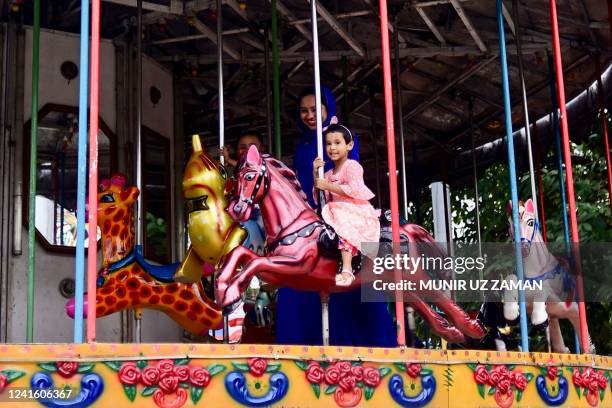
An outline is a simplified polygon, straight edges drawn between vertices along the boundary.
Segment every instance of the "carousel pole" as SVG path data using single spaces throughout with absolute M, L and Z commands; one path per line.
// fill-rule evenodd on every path
M 267 123 L 266 132 L 267 130 L 266 138 L 266 142 L 268 151 L 272 151 L 273 145 L 272 116 L 272 107 L 270 79 L 270 57 L 269 34 L 269 30 L 267 24 L 264 30 L 264 56 L 265 60 L 264 64 L 265 72 L 266 105 L 266 119 Z
M 35 253 L 35 223 L 36 207 L 35 205 L 37 185 L 37 144 L 38 122 L 39 75 L 40 68 L 39 63 L 40 37 L 40 0 L 34 0 L 32 60 L 32 80 L 30 146 L 29 209 L 28 236 L 28 251 L 27 300 L 26 335 L 26 341 L 29 343 L 33 342 L 33 337 L 35 282 L 35 268 L 36 264 Z
M 514 144 L 512 127 L 510 95 L 508 71 L 505 38 L 504 19 L 502 9 L 503 4 L 502 0 L 497 0 L 497 17 L 500 53 L 500 60 L 502 79 L 505 121 L 506 135 L 508 150 L 508 155 L 510 182 L 512 209 L 513 233 L 517 276 L 519 281 L 523 282 L 524 276 L 521 249 L 521 238 L 520 233 L 518 192 L 515 161 Z M 519 304 L 521 343 L 522 352 L 529 352 L 529 347 L 525 299 L 525 295 L 523 290 L 519 290 Z
M 313 49 L 313 63 L 314 69 L 315 91 L 316 127 L 317 153 L 317 157 L 323 157 L 322 121 L 321 98 L 321 88 L 320 73 L 319 56 L 318 29 L 316 5 L 316 0 L 311 0 L 311 15 L 312 27 Z M 329 298 L 327 293 L 321 293 L 322 313 L 322 321 L 323 343 L 325 346 L 329 346 Z M 319 168 L 317 177 L 322 178 L 324 174 L 324 168 Z M 320 207 L 323 208 L 323 195 L 320 190 L 319 199 Z
M 137 199 L 136 241 L 136 250 L 142 250 L 144 255 L 143 243 L 144 241 L 144 223 L 145 217 L 144 202 L 143 198 L 144 194 L 144 189 L 142 173 L 142 90 L 142 0 L 137 0 L 137 31 L 136 35 L 137 47 L 137 62 L 136 101 L 136 141 L 135 145 L 136 151 L 136 183 L 140 193 Z M 142 311 L 139 309 L 134 309 L 133 313 L 134 321 L 134 341 L 140 344 L 142 331 L 141 326 Z
M 478 249 L 479 257 L 482 257 L 481 223 L 480 222 L 479 193 L 478 184 L 477 163 L 475 149 L 475 145 L 473 127 L 473 98 L 470 96 L 468 103 L 468 118 L 472 152 L 473 173 L 475 197 L 475 205 L 476 221 L 477 233 Z M 479 279 L 484 279 L 484 273 L 483 269 L 479 269 Z M 481 291 L 481 297 L 484 301 L 484 293 Z
M 600 60 L 600 56 L 596 55 L 596 69 L 598 73 L 597 78 L 597 93 L 599 109 L 602 131 L 602 135 L 604 147 L 604 153 L 606 158 L 609 199 L 609 204 L 612 208 L 612 166 L 610 154 L 610 147 L 607 115 L 604 102 L 604 89 L 602 81 L 602 73 Z
M 280 160 L 282 156 L 281 145 L 281 118 L 280 113 L 281 109 L 280 96 L 280 57 L 278 35 L 278 19 L 277 0 L 271 0 L 271 4 L 272 20 L 271 24 L 272 46 L 272 67 L 273 71 L 272 75 L 273 81 L 273 95 L 274 117 L 274 155 Z
M 91 56 L 90 67 L 91 71 L 90 94 L 90 122 L 89 145 L 89 220 L 88 249 L 87 298 L 88 304 L 87 317 L 87 342 L 93 342 L 96 338 L 96 291 L 97 269 L 97 217 L 98 167 L 99 95 L 100 39 L 100 0 L 92 0 Z
M 561 116 L 561 131 L 563 138 L 563 151 L 566 167 L 566 180 L 568 196 L 569 212 L 572 240 L 573 246 L 579 244 L 580 240 L 577 219 L 577 214 L 575 198 L 572 163 L 571 160 L 571 150 L 565 96 L 562 62 L 559 33 L 555 0 L 549 0 L 553 41 L 554 57 L 557 87 L 557 94 Z M 575 264 L 577 268 L 576 283 L 579 300 L 578 305 L 580 324 L 580 340 L 582 351 L 587 353 L 590 349 L 590 344 L 586 314 L 582 273 L 580 269 L 580 259 L 578 251 L 573 251 L 575 255 Z
M 520 31 L 520 26 L 518 6 L 518 0 L 512 0 L 512 7 L 515 30 L 515 38 L 521 90 L 522 105 L 524 116 L 526 140 L 527 145 L 529 166 L 531 190 L 533 201 L 537 202 L 536 182 L 535 178 L 534 163 L 531 138 L 529 114 L 527 98 L 527 93 L 524 76 L 524 71 L 522 55 L 522 47 Z M 535 213 L 535 219 L 539 220 L 538 206 L 537 203 L 534 207 Z
M 390 196 L 392 235 L 392 240 L 395 246 L 400 244 L 400 233 L 397 177 L 396 168 L 396 157 L 395 138 L 392 85 L 389 36 L 387 0 L 380 0 L 381 44 L 383 68 L 383 77 L 385 104 L 386 132 Z M 401 292 L 396 291 L 395 296 L 395 309 L 398 328 L 397 333 L 397 342 L 399 346 L 406 346 L 405 333 L 404 304 Z M 395 282 L 401 281 L 401 271 L 395 269 Z M 398 250 L 394 247 L 394 252 Z
M 79 100 L 78 143 L 77 188 L 77 236 L 76 259 L 75 294 L 74 342 L 74 343 L 83 343 L 84 289 L 85 263 L 84 257 L 85 223 L 86 183 L 87 151 L 87 138 L 88 88 L 89 72 L 87 68 L 89 63 L 89 0 L 81 0 L 81 7 L 80 61 L 81 73 L 79 80 Z
M 537 185 L 538 197 L 539 204 L 540 208 L 540 224 L 542 236 L 544 241 L 547 242 L 548 240 L 547 234 L 546 217 L 545 203 L 544 196 L 542 174 L 542 155 L 540 143 L 535 142 L 535 165 Z M 534 123 L 534 127 L 535 139 L 538 140 L 538 130 L 537 123 Z
M 402 213 L 405 221 L 408 221 L 408 209 L 407 186 L 406 158 L 404 132 L 402 100 L 402 92 L 399 57 L 399 30 L 395 29 L 393 37 L 394 47 L 395 76 L 398 119 L 401 153 L 401 166 L 403 209 Z M 397 26 L 397 15 L 395 18 L 395 26 Z

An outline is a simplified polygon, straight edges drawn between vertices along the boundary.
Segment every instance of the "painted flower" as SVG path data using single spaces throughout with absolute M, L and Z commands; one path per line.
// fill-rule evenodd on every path
M 407 374 L 412 378 L 417 378 L 419 375 L 421 371 L 421 365 L 416 363 L 409 363 L 406 369 Z
M 505 378 L 501 380 L 500 380 L 497 386 L 498 390 L 503 394 L 507 394 L 512 384 L 510 380 L 506 378 Z
M 371 367 L 366 367 L 364 368 L 363 377 L 363 381 L 365 385 L 372 387 L 377 387 L 381 380 L 379 371 L 375 368 Z
M 69 378 L 76 374 L 79 366 L 77 362 L 57 362 L 55 363 L 57 370 L 58 374 L 64 378 Z
M 337 366 L 333 365 L 328 367 L 325 372 L 325 382 L 329 385 L 337 385 L 341 375 L 340 371 Z
M 317 384 L 323 382 L 325 378 L 325 371 L 323 370 L 318 362 L 311 362 L 306 369 L 305 374 L 308 381 L 313 384 Z
M 363 381 L 364 375 L 364 367 L 360 365 L 356 365 L 358 366 L 352 366 L 351 369 L 351 375 L 355 377 L 356 381 Z
M 260 377 L 266 372 L 267 366 L 267 362 L 265 359 L 261 358 L 249 358 L 248 361 L 247 359 L 250 373 L 256 377 Z
M 173 367 L 173 374 L 178 378 L 179 382 L 184 382 L 188 380 L 190 372 L 188 367 L 185 365 L 178 365 Z
M 6 376 L 0 373 L 0 393 L 2 393 L 3 392 L 5 388 L 8 383 L 8 380 Z
M 118 374 L 120 382 L 124 385 L 136 385 L 140 380 L 141 375 L 140 371 L 135 362 L 127 362 L 123 363 L 119 370 Z
M 338 383 L 339 387 L 346 392 L 350 391 L 354 389 L 356 385 L 356 382 L 355 377 L 349 374 L 347 375 L 346 375 L 341 378 L 340 379 Z
M 489 373 L 483 365 L 479 365 L 475 368 L 477 369 L 474 371 L 474 377 L 475 381 L 479 384 L 485 384 L 489 383 L 490 385 L 490 378 Z
M 551 366 L 547 367 L 547 376 L 550 380 L 554 380 L 558 375 L 558 368 L 555 366 Z
M 495 387 L 503 380 L 509 380 L 509 372 L 506 366 L 502 365 L 496 365 L 491 371 L 489 375 L 489 385 Z
M 142 370 L 141 375 L 141 379 L 142 383 L 146 386 L 152 386 L 157 385 L 160 377 L 160 372 L 158 368 L 154 366 L 147 366 Z
M 528 382 L 527 379 L 524 374 L 520 371 L 515 371 L 513 377 L 513 381 L 515 386 L 518 390 L 523 391 L 525 390 Z
M 161 374 L 162 373 L 170 373 L 173 371 L 174 367 L 174 363 L 173 361 L 168 359 L 163 359 L 165 360 L 161 360 L 157 363 L 157 367 Z
M 160 379 L 158 385 L 161 390 L 166 394 L 170 394 L 174 392 L 178 388 L 179 382 L 178 378 L 172 373 L 168 372 L 161 373 Z
M 346 376 L 346 375 L 351 373 L 352 364 L 350 362 L 346 361 L 340 361 L 335 364 L 335 365 L 339 370 L 341 374 L 341 376 Z
M 189 366 L 190 374 L 189 381 L 193 386 L 200 387 L 205 387 L 209 384 L 211 380 L 211 376 L 208 370 L 198 366 Z
M 577 369 L 573 372 L 572 380 L 575 386 L 581 387 L 584 385 L 582 373 Z
M 599 388 L 604 389 L 606 388 L 608 381 L 606 377 L 602 372 L 598 371 L 597 374 L 597 380 L 599 387 Z

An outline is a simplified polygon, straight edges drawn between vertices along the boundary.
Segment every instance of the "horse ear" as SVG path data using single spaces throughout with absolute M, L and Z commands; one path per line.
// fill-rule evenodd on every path
M 258 150 L 255 145 L 251 145 L 247 153 L 247 157 L 246 158 L 247 162 L 251 162 L 259 164 L 261 163 L 261 157 Z
M 532 200 L 533 199 L 528 199 L 525 204 L 525 210 L 527 213 L 534 214 L 535 212 L 534 204 Z

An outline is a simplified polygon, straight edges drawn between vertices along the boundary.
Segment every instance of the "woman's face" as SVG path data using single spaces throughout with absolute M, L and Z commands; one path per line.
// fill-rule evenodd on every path
M 315 95 L 306 95 L 301 99 L 300 104 L 300 117 L 303 123 L 311 130 L 316 130 L 316 114 Z M 326 107 L 322 103 L 321 107 L 322 123 L 327 119 L 327 111 Z

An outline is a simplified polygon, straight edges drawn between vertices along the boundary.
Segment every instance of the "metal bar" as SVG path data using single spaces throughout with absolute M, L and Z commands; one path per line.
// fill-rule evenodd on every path
M 520 225 L 519 220 L 519 208 L 515 158 L 512 126 L 510 94 L 507 59 L 505 47 L 505 36 L 504 23 L 502 9 L 502 0 L 496 0 L 497 4 L 497 18 L 500 49 L 500 61 L 502 77 L 503 95 L 506 135 L 508 150 L 508 156 L 512 209 L 512 215 L 516 266 L 516 270 L 519 282 L 523 282 L 524 276 L 521 249 Z M 526 309 L 525 304 L 525 295 L 523 290 L 519 290 L 520 326 L 522 352 L 529 352 Z
M 269 0 L 273 5 L 273 11 L 275 8 L 279 12 L 289 20 L 289 22 L 297 20 L 297 19 L 291 11 L 279 0 Z M 308 30 L 304 24 L 296 24 L 296 28 L 309 42 L 313 41 L 311 32 Z M 274 15 L 273 18 L 274 20 Z
M 142 9 L 147 11 L 160 12 L 166 14 L 183 14 L 169 6 L 158 4 L 151 2 L 144 1 L 142 4 Z M 103 0 L 104 2 L 116 4 L 131 7 L 138 8 L 138 0 Z
M 281 119 L 280 114 L 281 108 L 280 104 L 281 100 L 280 95 L 280 58 L 278 32 L 278 14 L 277 12 L 278 0 L 271 0 L 272 14 L 271 30 L 272 40 L 272 56 L 273 60 L 272 64 L 273 92 L 274 122 L 274 148 L 275 156 L 280 159 L 282 158 L 281 145 Z M 309 40 L 312 42 L 312 36 Z
M 150 42 L 144 45 L 158 45 L 169 44 L 188 41 L 201 39 L 206 38 L 210 38 L 204 34 L 196 34 L 180 37 L 163 39 Z M 223 36 L 233 35 L 242 33 L 246 33 L 250 31 L 249 28 L 238 28 L 240 29 L 227 30 L 223 32 Z
M 359 56 L 364 57 L 366 53 L 362 46 L 358 42 L 357 40 L 352 37 L 344 27 L 342 27 L 333 15 L 323 6 L 319 3 L 316 3 L 317 11 L 322 18 L 333 28 L 340 37 L 344 39 L 347 43 Z M 315 33 L 313 28 L 313 39 L 314 41 Z
M 335 20 L 348 19 L 350 18 L 364 16 L 372 14 L 372 12 L 368 10 L 361 10 L 363 11 L 358 11 L 343 13 L 341 13 L 335 16 Z M 310 18 L 305 19 L 297 19 L 289 22 L 287 25 L 299 25 L 306 24 L 311 22 Z M 321 16 L 316 20 L 321 21 L 325 21 Z
M 380 0 L 381 41 L 383 69 L 383 78 L 385 102 L 386 131 L 387 151 L 388 159 L 389 181 L 392 233 L 392 242 L 400 244 L 398 193 L 396 167 L 395 131 L 394 126 L 393 97 L 391 82 L 392 82 L 390 56 L 388 13 L 386 0 Z M 397 291 L 395 295 L 395 306 L 398 329 L 397 334 L 397 342 L 399 346 L 405 346 L 406 342 L 405 329 L 404 308 L 404 304 L 401 292 Z M 401 272 L 395 269 L 395 282 L 401 281 Z
M 524 71 L 521 48 L 520 22 L 519 17 L 518 0 L 513 0 L 512 3 L 513 18 L 517 28 L 514 34 L 516 47 L 521 89 L 522 105 L 524 117 L 524 125 L 528 154 L 529 168 L 532 200 L 537 203 L 534 207 L 535 219 L 539 220 L 538 211 L 536 185 L 535 174 L 534 168 L 530 126 L 529 113 L 527 98 L 527 93 L 524 76 Z
M 250 21 L 247 15 L 246 10 L 242 9 L 239 4 L 236 0 L 223 0 L 223 3 L 227 4 L 230 7 L 244 20 L 248 22 Z
M 502 3 L 502 9 L 504 17 L 504 18 L 510 29 L 512 33 L 516 36 L 517 32 L 515 27 L 515 23 L 514 21 L 516 21 L 516 26 L 520 28 L 518 21 L 518 17 L 515 17 L 514 20 L 512 16 L 505 5 L 505 4 Z M 513 8 L 514 6 L 514 2 L 517 0 L 513 0 Z
M 34 0 L 33 34 L 32 57 L 32 81 L 30 147 L 29 208 L 28 237 L 28 264 L 27 287 L 28 287 L 27 298 L 26 340 L 29 344 L 33 342 L 34 326 L 35 269 L 36 265 L 35 248 L 36 243 L 35 236 L 35 230 L 37 178 L 37 144 L 38 122 L 39 82 L 39 76 L 40 66 L 39 62 L 40 46 L 40 0 Z
M 475 151 L 475 145 L 473 127 L 473 101 L 471 97 L 468 102 L 468 120 L 472 151 L 471 150 L 472 157 L 474 188 L 474 195 L 476 222 L 477 231 L 478 253 L 481 258 L 482 256 L 482 246 L 481 229 L 480 216 L 479 197 L 478 180 L 477 163 Z M 484 279 L 484 270 L 479 268 L 479 279 Z M 483 292 L 481 292 L 481 298 L 484 302 L 485 297 Z
M 264 29 L 264 51 L 265 59 L 264 63 L 265 73 L 266 104 L 266 142 L 268 151 L 271 151 L 272 147 L 272 101 L 271 93 L 270 72 L 270 57 L 269 34 L 269 30 L 267 26 Z
M 458 0 L 450 0 L 450 2 L 463 22 L 465 26 L 477 45 L 481 52 L 486 52 L 487 48 L 483 42 L 467 14 L 466 14 Z
M 401 151 L 401 176 L 402 182 L 403 214 L 404 220 L 408 220 L 408 208 L 407 185 L 406 158 L 405 147 L 404 129 L 403 112 L 401 76 L 399 58 L 398 56 L 399 52 L 399 45 L 398 30 L 396 30 L 393 36 L 395 56 L 395 72 L 396 92 L 398 115 L 398 121 L 400 141 Z M 394 20 L 397 26 L 397 16 Z
M 446 41 L 438 29 L 428 16 L 426 12 L 420 7 L 416 7 L 417 12 L 431 31 L 441 44 L 442 46 L 446 46 Z M 397 21 L 396 24 L 397 26 Z
M 100 0 L 92 0 L 91 36 L 90 87 L 90 104 L 89 119 L 90 123 L 89 146 L 89 227 L 88 242 L 87 303 L 87 342 L 93 342 L 96 338 L 96 291 L 97 269 L 97 212 L 98 168 L 99 94 L 100 41 Z
M 224 93 L 223 70 L 223 51 L 224 47 L 223 40 L 223 13 L 222 0 L 217 0 L 217 36 L 216 40 L 217 44 L 217 68 L 218 90 L 218 115 L 219 129 L 218 127 L 219 135 L 219 148 L 221 149 L 225 146 L 224 107 Z M 224 158 L 221 153 L 219 161 L 224 165 Z
M 599 54 L 595 58 L 596 68 L 598 73 L 597 78 L 597 93 L 600 119 L 601 123 L 604 148 L 604 152 L 606 161 L 608 184 L 609 204 L 612 208 L 612 163 L 610 155 L 610 147 L 607 115 L 604 102 L 604 89 L 602 81 L 602 72 Z
M 218 35 L 207 26 L 200 20 L 197 17 L 195 13 L 190 11 L 188 14 L 191 17 L 193 26 L 215 44 L 218 44 Z M 240 52 L 236 50 L 231 46 L 227 44 L 223 44 L 223 51 L 233 58 L 234 60 L 241 61 L 241 56 Z M 219 8 L 217 13 L 221 13 L 221 8 Z
M 371 141 L 374 148 L 375 172 L 376 187 L 376 191 L 377 207 L 382 209 L 382 202 L 381 183 L 380 178 L 381 174 L 379 152 L 378 145 L 377 116 L 375 113 L 375 100 L 374 93 L 373 89 L 370 89 L 369 104 L 370 109 L 371 131 Z
M 549 0 L 554 56 L 555 67 L 559 106 L 561 114 L 561 131 L 563 138 L 563 150 L 566 167 L 566 179 L 568 198 L 570 222 L 572 238 L 572 242 L 576 244 L 580 242 L 577 218 L 572 165 L 571 158 L 571 149 L 567 116 L 562 62 L 556 6 L 556 0 Z M 588 353 L 590 348 L 587 323 L 582 274 L 579 272 L 576 276 L 576 283 L 579 300 L 578 304 L 580 323 L 580 341 L 583 352 Z M 579 270 L 580 265 L 579 256 L 575 258 L 576 266 Z

